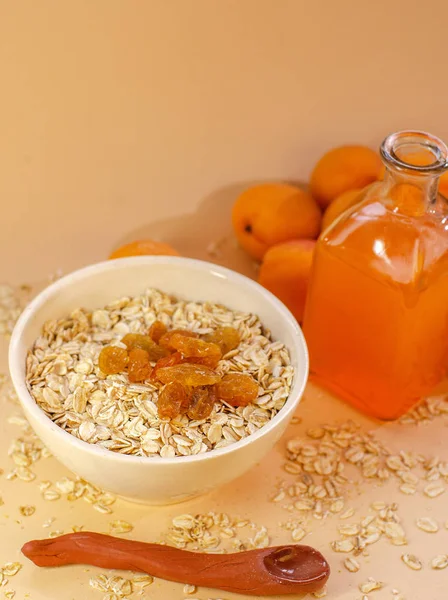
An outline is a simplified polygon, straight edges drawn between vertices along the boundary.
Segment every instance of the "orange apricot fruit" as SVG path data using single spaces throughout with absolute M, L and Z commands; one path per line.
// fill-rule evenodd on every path
M 267 251 L 265 255 L 259 271 L 258 282 L 274 294 L 286 305 L 296 318 L 298 322 L 302 322 L 310 273 L 315 245 L 315 241 L 302 239 L 288 242 L 274 246 Z
M 320 232 L 321 222 L 321 211 L 312 196 L 298 187 L 293 185 L 282 183 L 265 183 L 247 189 L 235 201 L 232 212 L 232 222 L 236 237 L 242 248 L 251 256 L 260 261 L 268 249 L 275 245 L 292 239 L 303 238 L 317 238 Z
M 324 213 L 322 223 L 322 232 L 324 232 L 335 219 L 348 209 L 355 205 L 359 200 L 363 191 L 360 189 L 352 189 L 354 190 L 349 190 L 339 195 L 327 208 Z
M 448 172 L 446 172 L 440 177 L 439 182 L 439 193 L 447 199 L 448 199 Z
M 152 255 L 157 255 L 180 256 L 179 252 L 170 245 L 166 243 L 148 239 L 146 240 L 139 240 L 123 245 L 115 250 L 110 254 L 109 259 L 115 259 L 135 256 Z
M 312 171 L 310 182 L 310 191 L 322 208 L 326 208 L 334 199 L 344 192 L 352 189 L 361 188 L 379 179 L 383 172 L 381 159 L 376 152 L 366 146 L 341 146 L 333 149 L 324 154 Z

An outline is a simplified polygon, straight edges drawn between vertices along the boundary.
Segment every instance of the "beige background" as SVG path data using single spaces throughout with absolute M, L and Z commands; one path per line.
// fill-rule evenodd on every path
M 426 129 L 448 139 L 446 58 L 448 6 L 444 0 L 413 1 L 401 0 L 201 0 L 0 0 L 0 159 L 1 245 L 5 274 L 21 280 L 101 259 L 120 241 L 154 229 L 148 226 L 158 220 L 170 220 L 163 231 L 184 249 L 186 233 L 178 214 L 219 206 L 232 201 L 236 184 L 264 178 L 306 179 L 321 151 L 336 144 L 358 142 L 376 146 L 390 130 L 409 127 Z
M 390 130 L 408 127 L 427 129 L 448 140 L 446 58 L 446 1 L 327 0 L 0 0 L 0 281 L 42 283 L 50 274 L 105 258 L 113 247 L 136 236 L 150 235 L 173 242 L 186 255 L 206 258 L 209 243 L 218 243 L 220 253 L 212 259 L 251 274 L 253 265 L 235 246 L 229 235 L 229 207 L 239 189 L 251 181 L 267 178 L 305 180 L 322 150 L 340 143 L 365 143 L 376 146 Z M 447 551 L 448 530 L 431 537 L 412 526 L 416 516 L 433 515 L 441 522 L 447 519 L 445 495 L 428 503 L 420 497 L 403 497 L 393 484 L 390 488 L 374 488 L 350 499 L 358 515 L 366 515 L 372 499 L 398 500 L 410 540 L 409 550 L 420 555 L 426 566 L 420 574 L 408 570 L 399 559 L 402 549 L 379 543 L 361 574 L 352 576 L 341 567 L 341 557 L 328 551 L 328 541 L 335 538 L 336 519 L 322 527 L 317 523 L 307 540 L 328 554 L 333 568 L 329 600 L 360 600 L 357 585 L 371 575 L 386 582 L 385 590 L 370 595 L 378 600 L 392 599 L 391 590 L 398 587 L 408 600 L 442 600 L 446 594 L 446 572 L 434 573 L 426 565 L 433 555 Z M 289 515 L 267 501 L 283 474 L 280 468 L 283 442 L 250 475 L 208 497 L 180 507 L 153 510 L 118 502 L 113 518 L 125 518 L 135 523 L 134 537 L 153 541 L 166 527 L 170 517 L 184 511 L 224 510 L 268 526 L 275 542 L 290 540 L 277 526 Z M 68 531 L 73 524 L 103 531 L 112 517 L 100 515 L 85 503 L 43 503 L 36 483 L 8 482 L 0 478 L 0 492 L 6 503 L 0 510 L 0 562 L 19 559 L 19 546 L 31 537 L 48 535 L 42 524 L 49 516 L 57 517 L 53 528 Z M 353 418 L 371 428 L 396 450 L 406 448 L 446 458 L 446 421 L 439 419 L 424 427 L 390 425 L 379 428 L 324 393 L 310 386 L 299 412 L 304 424 L 290 427 L 287 438 L 321 422 Z M 38 570 L 28 564 L 10 583 L 20 600 L 102 598 L 88 587 L 89 572 L 81 567 L 58 571 Z M 0 466 L 7 470 L 13 465 L 6 455 L 10 441 L 21 433 L 5 420 L 18 409 L 7 403 L 0 406 Z M 148 599 L 181 600 L 182 587 L 159 582 L 147 590 Z M 60 478 L 65 470 L 50 458 L 35 466 L 39 480 Z M 27 502 L 38 507 L 29 520 L 20 519 L 16 507 Z M 204 600 L 223 596 L 203 589 L 196 595 Z M 0 371 L 6 371 L 6 343 L 2 341 Z

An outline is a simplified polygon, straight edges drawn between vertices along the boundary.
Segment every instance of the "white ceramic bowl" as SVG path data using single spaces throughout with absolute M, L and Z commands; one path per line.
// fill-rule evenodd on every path
M 179 502 L 211 490 L 241 475 L 261 460 L 281 436 L 294 413 L 303 393 L 308 375 L 308 354 L 303 335 L 293 316 L 273 295 L 253 281 L 233 271 L 205 262 L 175 257 L 137 257 L 100 263 L 76 271 L 58 280 L 43 291 L 28 305 L 18 320 L 10 343 L 9 362 L 12 379 L 21 404 L 32 427 L 56 458 L 73 472 L 103 489 L 133 501 L 154 504 L 165 504 Z M 274 339 L 284 342 L 290 352 L 295 374 L 292 390 L 284 407 L 268 424 L 254 434 L 228 447 L 195 456 L 168 458 L 153 458 L 122 455 L 82 441 L 66 432 L 53 423 L 38 406 L 27 390 L 25 379 L 25 363 L 27 351 L 38 336 L 45 321 L 62 317 L 78 307 L 90 309 L 99 308 L 120 297 L 140 294 L 150 286 L 185 299 L 217 302 L 234 309 L 256 313 L 272 333 Z

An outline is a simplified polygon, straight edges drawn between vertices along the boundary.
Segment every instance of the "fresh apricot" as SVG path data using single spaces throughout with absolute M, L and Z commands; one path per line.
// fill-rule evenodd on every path
M 321 219 L 321 212 L 317 204 L 310 194 L 293 185 L 281 183 L 266 183 L 249 188 L 238 197 L 233 207 L 232 216 L 232 221 L 235 233 L 239 243 L 253 258 L 261 260 L 268 249 L 275 245 L 292 239 L 305 238 L 315 239 L 320 233 Z
M 267 251 L 260 268 L 258 282 L 279 298 L 290 310 L 299 322 L 302 322 L 304 310 L 315 241 L 309 240 L 295 240 L 274 246 Z
M 179 252 L 170 245 L 166 243 L 147 239 L 149 240 L 139 240 L 121 246 L 110 254 L 109 259 L 114 259 L 134 256 L 151 255 L 157 255 L 180 256 Z
M 355 205 L 359 200 L 363 190 L 359 189 L 353 189 L 345 192 L 339 195 L 327 208 L 323 216 L 322 225 L 322 231 L 324 232 L 333 221 L 349 208 Z
M 353 189 L 362 188 L 380 178 L 382 173 L 382 161 L 376 152 L 365 146 L 342 146 L 333 149 L 324 154 L 312 171 L 310 182 L 310 191 L 314 198 L 318 201 L 322 208 L 326 208 L 334 199 L 344 192 Z
M 440 177 L 439 182 L 439 193 L 447 199 L 448 199 L 448 172 L 446 172 Z

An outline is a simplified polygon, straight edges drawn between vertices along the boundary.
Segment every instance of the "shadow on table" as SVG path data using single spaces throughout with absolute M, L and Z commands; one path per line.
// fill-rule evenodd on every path
M 253 260 L 238 246 L 232 230 L 231 219 L 231 212 L 235 199 L 248 187 L 261 181 L 248 181 L 223 187 L 208 195 L 198 206 L 194 212 L 189 213 L 143 225 L 137 229 L 131 231 L 116 243 L 115 247 L 140 239 L 153 239 L 169 243 L 184 256 L 213 262 L 238 271 L 252 278 L 256 277 L 257 267 Z

